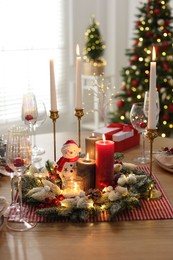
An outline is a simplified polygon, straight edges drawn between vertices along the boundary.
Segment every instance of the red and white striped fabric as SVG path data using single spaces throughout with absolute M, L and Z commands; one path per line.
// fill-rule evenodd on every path
M 156 184 L 156 188 L 162 193 L 162 197 L 160 199 L 156 200 L 141 200 L 141 206 L 140 208 L 136 208 L 130 211 L 126 211 L 119 215 L 115 217 L 114 221 L 128 221 L 149 220 L 154 220 L 169 219 L 173 219 L 173 208 L 166 195 L 157 178 L 153 175 L 154 180 L 155 178 Z M 34 207 L 29 205 L 25 205 L 28 210 L 27 215 L 26 215 L 30 221 L 43 223 L 48 222 L 55 222 L 56 220 L 55 218 L 47 219 L 43 217 L 36 214 L 35 212 L 35 208 Z M 100 216 L 94 217 L 89 217 L 89 219 L 85 222 L 108 222 L 109 220 L 108 214 L 105 212 L 101 212 Z M 149 174 L 149 168 L 144 166 L 143 167 L 139 167 L 139 169 L 143 170 Z M 69 222 L 67 221 L 69 220 L 65 219 L 64 220 L 60 222 Z M 10 215 L 14 215 L 13 214 L 12 210 Z M 17 220 L 17 215 L 16 217 L 16 222 Z M 14 220 L 15 222 L 15 217 Z

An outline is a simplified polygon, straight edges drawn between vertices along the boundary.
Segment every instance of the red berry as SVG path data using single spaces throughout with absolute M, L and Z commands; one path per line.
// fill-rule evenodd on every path
M 122 162 L 118 160 L 116 160 L 115 159 L 114 164 L 121 164 L 122 166 Z
M 61 193 L 58 197 L 60 202 L 61 201 L 66 198 L 64 196 L 63 194 L 62 194 Z
M 56 180 L 58 176 L 56 175 L 58 174 L 54 174 L 50 177 L 54 180 Z
M 146 128 L 147 124 L 145 122 L 141 122 L 140 124 L 140 128 L 144 128 L 142 129 Z
M 16 158 L 13 162 L 14 166 L 16 167 L 20 167 L 24 166 L 24 160 L 20 158 Z
M 57 198 L 54 198 L 52 201 L 52 205 L 53 203 L 56 207 L 57 206 L 61 203 L 60 202 Z
M 42 204 L 39 204 L 38 208 L 41 209 L 42 209 L 46 206 L 45 205 L 41 203 Z
M 51 203 L 51 201 L 49 197 L 46 197 L 45 200 L 46 203 Z
M 5 169 L 6 171 L 10 173 L 11 172 L 15 172 L 7 165 L 6 164 Z
M 31 115 L 26 115 L 25 117 L 25 121 L 26 120 L 28 121 L 33 120 L 33 116 Z

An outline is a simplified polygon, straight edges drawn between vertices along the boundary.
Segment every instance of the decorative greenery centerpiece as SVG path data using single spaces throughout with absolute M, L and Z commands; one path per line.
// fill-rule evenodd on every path
M 102 39 L 99 27 L 99 23 L 96 21 L 94 17 L 91 18 L 91 23 L 88 28 L 85 34 L 86 39 L 86 43 L 85 45 L 83 58 L 84 60 L 84 73 L 89 74 L 94 74 L 99 75 L 103 73 L 104 66 L 107 64 L 103 58 L 104 51 L 106 47 L 105 44 Z
M 155 186 L 155 181 L 142 170 L 137 169 L 135 165 L 121 162 L 122 161 L 116 160 L 114 166 L 114 179 L 112 186 L 104 187 L 102 191 L 95 189 L 90 189 L 87 191 L 78 190 L 78 192 L 70 195 L 66 192 L 66 184 L 61 175 L 57 170 L 57 165 L 53 162 L 47 161 L 44 168 L 39 170 L 31 165 L 27 173 L 22 178 L 23 197 L 25 202 L 36 206 L 36 213 L 47 218 L 55 217 L 59 220 L 66 218 L 71 221 L 85 221 L 92 216 L 97 216 L 104 211 L 108 215 L 110 220 L 113 220 L 115 216 L 124 211 L 131 210 L 136 207 L 140 207 L 140 199 L 144 199 L 148 198 L 149 190 Z

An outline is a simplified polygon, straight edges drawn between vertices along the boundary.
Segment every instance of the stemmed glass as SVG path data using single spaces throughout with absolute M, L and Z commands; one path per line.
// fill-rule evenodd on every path
M 33 148 L 35 147 L 35 136 L 34 126 L 36 123 L 38 116 L 37 104 L 35 95 L 32 93 L 28 93 L 23 95 L 22 108 L 22 119 L 23 121 L 28 127 L 32 137 L 32 146 Z M 41 157 L 37 157 L 37 154 L 33 152 L 36 150 L 32 149 L 32 156 L 33 154 L 32 161 L 35 162 L 39 162 L 41 159 Z
M 19 206 L 19 210 L 16 210 L 16 215 L 14 221 L 11 221 L 10 215 L 7 221 L 7 227 L 12 230 L 17 231 L 25 231 L 34 227 L 37 224 L 28 222 L 27 218 L 24 217 L 24 213 L 22 202 L 22 182 L 21 180 L 22 176 L 27 168 L 31 163 L 31 146 L 29 134 L 29 130 L 27 127 L 21 126 L 13 126 L 13 127 L 9 129 L 8 133 L 7 146 L 6 152 L 7 164 L 15 173 L 18 179 L 18 184 Z
M 47 117 L 46 107 L 44 103 L 44 102 L 41 101 L 37 101 L 37 109 L 38 115 L 36 123 L 33 125 L 34 135 L 35 139 L 36 137 L 36 128 L 40 127 L 45 121 Z M 36 139 L 34 142 L 34 148 L 33 146 L 34 154 L 39 155 L 44 154 L 45 152 L 45 151 L 42 147 L 38 147 L 36 143 Z
M 141 164 L 145 164 L 149 162 L 149 160 L 145 155 L 145 138 L 144 134 L 147 126 L 147 117 L 145 116 L 144 109 L 144 103 L 140 102 L 138 102 L 133 104 L 130 113 L 130 119 L 131 123 L 136 130 L 142 135 L 142 147 L 141 156 L 136 158 L 135 159 L 136 162 Z

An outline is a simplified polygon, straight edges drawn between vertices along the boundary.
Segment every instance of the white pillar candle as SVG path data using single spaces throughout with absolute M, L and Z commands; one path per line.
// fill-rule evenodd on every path
M 51 111 L 57 111 L 57 107 L 56 92 L 55 80 L 54 69 L 54 62 L 51 58 L 50 63 L 50 88 L 51 104 Z
M 79 49 L 79 45 L 77 43 L 76 50 L 76 56 L 77 54 L 76 59 L 76 93 L 75 108 L 78 109 L 82 109 L 82 97 L 81 82 L 81 58 Z
M 156 118 L 156 60 L 156 54 L 155 49 L 153 46 L 152 55 L 152 62 L 150 64 L 150 80 L 149 97 L 149 104 L 148 121 L 148 129 L 156 129 L 156 123 L 157 125 Z

